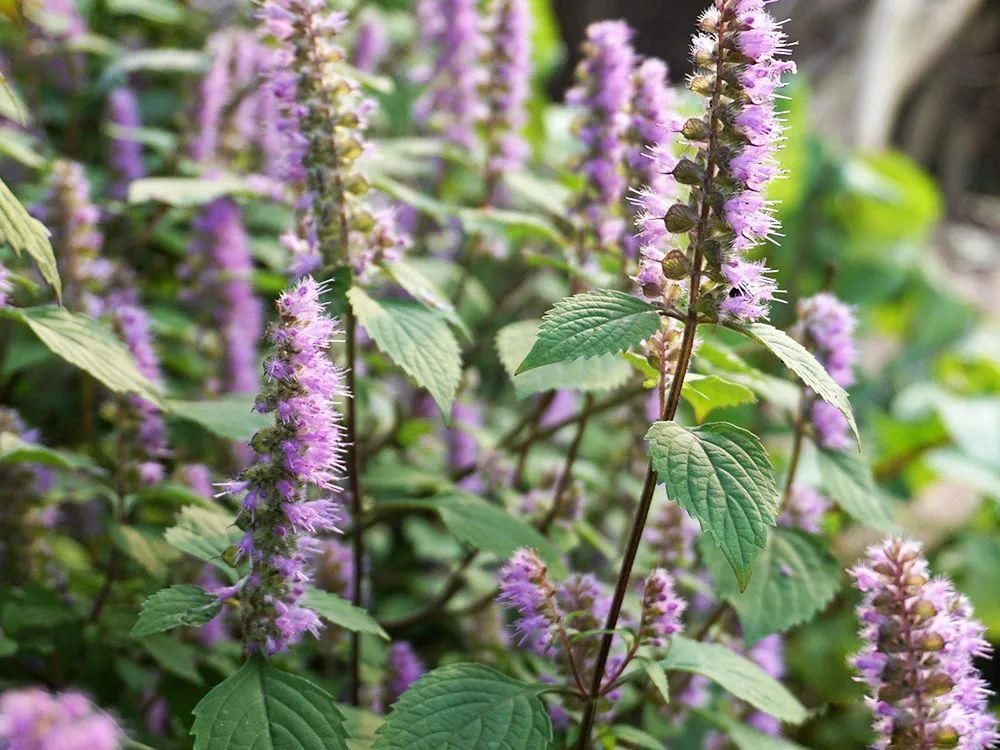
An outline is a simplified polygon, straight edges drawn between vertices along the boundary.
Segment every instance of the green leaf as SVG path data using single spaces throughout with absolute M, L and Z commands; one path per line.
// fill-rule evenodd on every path
M 672 638 L 670 649 L 662 664 L 667 671 L 682 671 L 701 675 L 713 681 L 737 698 L 782 721 L 797 724 L 802 723 L 808 716 L 807 710 L 782 684 L 769 675 L 757 664 L 721 645 L 699 642 L 677 635 Z
M 340 596 L 320 589 L 310 588 L 305 593 L 301 601 L 302 605 L 313 611 L 331 623 L 338 626 L 354 632 L 376 635 L 388 641 L 389 636 L 366 610 L 356 606 Z
M 99 86 L 105 89 L 110 88 L 123 79 L 130 73 L 138 71 L 147 71 L 158 74 L 171 73 L 201 74 L 207 70 L 210 58 L 204 52 L 184 49 L 161 48 L 163 49 L 143 49 L 125 52 L 106 68 L 99 81 Z
M 638 750 L 664 750 L 664 745 L 662 741 L 644 731 L 625 724 L 616 724 L 608 730 L 610 735 L 623 743 L 622 747 L 627 748 L 635 748 Z
M 217 399 L 204 401 L 167 400 L 167 408 L 172 416 L 199 424 L 212 433 L 226 439 L 247 442 L 258 430 L 267 426 L 271 421 L 267 415 L 262 415 L 254 409 L 254 396 L 247 394 L 235 394 Z
M 458 344 L 443 317 L 418 303 L 401 300 L 376 301 L 359 287 L 354 286 L 346 294 L 359 321 L 381 350 L 387 355 L 420 385 L 428 390 L 442 412 L 447 418 L 461 375 L 461 358 Z
M 821 450 L 817 452 L 820 475 L 826 492 L 842 509 L 858 522 L 879 531 L 892 532 L 895 528 L 890 512 L 883 495 L 875 483 L 868 465 L 862 456 L 849 451 L 837 451 Z
M 730 738 L 739 750 L 807 750 L 802 746 L 782 738 L 765 734 L 744 724 L 720 712 L 712 712 L 701 710 L 695 710 L 698 715 L 728 733 Z
M 131 637 L 138 638 L 165 631 L 182 625 L 197 627 L 210 621 L 220 612 L 222 604 L 216 597 L 197 586 L 189 585 L 177 585 L 160 590 L 145 600 L 138 620 L 130 632 Z
M 0 179 L 0 241 L 9 245 L 19 258 L 24 251 L 28 253 L 36 263 L 42 276 L 56 291 L 57 298 L 61 299 L 61 283 L 53 250 L 49 238 L 49 231 L 43 224 L 29 214 L 3 181 Z
M 519 375 L 515 374 L 518 366 L 532 349 L 537 339 L 539 321 L 522 321 L 505 326 L 497 333 L 496 346 L 501 363 L 511 377 L 518 398 L 522 399 L 536 393 L 559 389 L 569 389 L 587 392 L 610 390 L 621 386 L 630 376 L 630 365 L 614 353 L 587 360 L 554 363 L 530 370 Z
M 232 175 L 222 175 L 215 177 L 153 177 L 136 180 L 129 184 L 128 203 L 137 204 L 153 201 L 179 207 L 191 207 L 204 205 L 218 198 L 230 195 L 252 195 L 256 192 L 251 188 L 244 178 Z
M 30 169 L 40 169 L 46 165 L 47 160 L 36 148 L 36 141 L 30 134 L 12 127 L 0 127 L 0 154 L 4 155 L 19 162 Z
M 701 376 L 690 373 L 686 376 L 682 389 L 682 395 L 692 406 L 696 422 L 701 422 L 713 411 L 720 408 L 752 403 L 756 402 L 756 397 L 753 391 L 745 386 L 724 379 L 715 375 Z
M 9 463 L 28 462 L 68 470 L 85 470 L 95 474 L 100 474 L 104 471 L 88 457 L 67 451 L 51 448 L 39 444 L 26 442 L 17 434 L 9 432 L 0 432 L 0 462 Z
M 107 0 L 107 9 L 112 13 L 123 15 L 132 15 L 154 23 L 169 25 L 175 25 L 184 21 L 184 9 L 174 0 Z
M 162 633 L 158 633 L 143 638 L 139 642 L 146 651 L 163 670 L 194 684 L 199 685 L 203 683 L 203 679 L 197 667 L 196 661 L 199 653 L 198 649 L 193 645 Z
M 22 98 L 19 94 L 11 85 L 5 76 L 0 71 L 0 117 L 6 119 L 23 127 L 29 124 L 27 109 Z
M 663 667 L 660 663 L 651 659 L 644 657 L 637 657 L 637 661 L 646 673 L 654 687 L 656 688 L 662 698 L 665 705 L 670 705 L 670 692 L 668 679 Z
M 821 398 L 835 407 L 844 415 L 860 445 L 860 439 L 847 392 L 832 379 L 824 367 L 816 360 L 814 356 L 799 343 L 782 331 L 767 324 L 759 323 L 742 325 L 732 325 L 733 329 L 763 344 Z
M 503 559 L 507 558 L 516 550 L 523 547 L 534 548 L 558 577 L 566 574 L 558 548 L 532 525 L 521 519 L 510 515 L 501 507 L 487 503 L 471 495 L 456 494 L 447 496 L 438 503 L 438 510 L 446 526 L 458 539 L 475 548 L 490 552 Z
M 689 430 L 673 422 L 655 422 L 645 435 L 653 467 L 659 474 L 658 481 L 665 485 L 668 496 L 697 519 L 722 551 L 735 572 L 740 589 L 744 590 L 749 582 L 753 560 L 767 544 L 767 529 L 774 524 L 778 506 L 778 493 L 772 468 L 766 450 L 754 434 L 728 423 L 709 423 Z
M 195 718 L 191 731 L 195 738 L 193 750 L 338 750 L 347 750 L 347 733 L 343 726 L 344 718 L 329 694 L 307 680 L 272 668 L 258 654 L 250 658 L 236 673 L 212 689 L 198 704 L 193 711 Z
M 609 354 L 618 354 L 650 337 L 660 329 L 660 316 L 649 303 L 621 291 L 600 289 L 561 299 L 543 318 L 537 341 L 517 370 L 518 374 L 544 365 Z
M 423 676 L 397 701 L 383 726 L 379 728 L 373 750 L 547 750 L 554 735 L 548 713 L 538 697 L 544 686 L 525 684 L 487 667 L 469 663 L 457 663 L 439 668 Z
M 738 613 L 745 640 L 749 647 L 768 634 L 783 631 L 807 620 L 829 603 L 839 589 L 841 565 L 825 549 L 816 537 L 796 529 L 778 528 L 772 530 L 767 548 L 760 555 L 755 566 L 756 574 L 743 594 L 732 584 L 726 564 L 711 555 L 704 556 L 721 595 L 732 604 Z
M 111 331 L 96 320 L 60 307 L 45 306 L 19 309 L 9 308 L 2 310 L 0 314 L 23 322 L 53 353 L 90 374 L 115 393 L 134 393 L 158 406 L 162 406 L 162 398 L 158 387 L 141 374 L 130 351 Z
M 427 307 L 440 313 L 447 321 L 458 329 L 466 338 L 471 340 L 471 334 L 468 328 L 459 316 L 454 306 L 441 290 L 413 265 L 407 261 L 400 259 L 386 264 L 386 268 L 394 280 L 412 297 Z
M 136 562 L 153 577 L 159 580 L 166 579 L 168 572 L 167 563 L 179 557 L 159 536 L 135 527 L 118 524 L 110 528 L 111 537 L 118 547 Z
M 236 572 L 223 559 L 224 552 L 232 545 L 238 542 L 242 536 L 242 532 L 234 525 L 232 517 L 219 511 L 197 506 L 187 506 L 181 509 L 176 525 L 164 531 L 164 539 L 174 548 L 214 565 L 232 578 Z

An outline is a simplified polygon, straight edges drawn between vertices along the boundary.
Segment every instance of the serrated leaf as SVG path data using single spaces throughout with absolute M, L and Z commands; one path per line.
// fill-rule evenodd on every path
M 827 495 L 855 520 L 876 530 L 884 532 L 892 532 L 895 528 L 890 511 L 881 492 L 875 483 L 869 466 L 861 456 L 852 452 L 821 450 L 817 452 L 820 475 Z
M 138 620 L 130 632 L 131 637 L 138 638 L 165 631 L 180 626 L 200 626 L 210 621 L 221 611 L 222 603 L 216 597 L 197 586 L 189 585 L 177 585 L 160 590 L 144 601 Z
M 660 329 L 660 316 L 648 302 L 616 290 L 598 289 L 562 299 L 544 315 L 534 347 L 517 369 L 517 374 L 545 365 L 622 352 L 650 337 Z
M 754 434 L 728 423 L 709 423 L 689 430 L 673 422 L 656 422 L 646 434 L 649 453 L 660 483 L 665 485 L 668 496 L 700 522 L 703 530 L 707 531 L 732 566 L 741 590 L 749 583 L 753 560 L 767 544 L 767 529 L 774 524 L 778 506 L 778 493 L 771 464 L 763 446 Z
M 179 550 L 211 564 L 223 571 L 233 580 L 235 572 L 222 557 L 226 549 L 240 540 L 242 533 L 234 524 L 232 516 L 218 511 L 196 506 L 187 506 L 182 508 L 176 524 L 164 532 L 164 537 L 168 544 Z
M 698 376 L 690 372 L 685 378 L 682 389 L 682 395 L 690 404 L 694 412 L 696 422 L 701 422 L 715 409 L 752 403 L 756 402 L 756 397 L 753 391 L 743 385 L 735 383 L 714 375 L 704 376 Z
M 816 537 L 799 530 L 790 528 L 772 529 L 768 546 L 760 555 L 755 566 L 755 576 L 742 594 L 732 582 L 725 563 L 706 554 L 706 560 L 721 595 L 733 605 L 739 616 L 746 644 L 750 646 L 771 633 L 782 632 L 809 619 L 831 601 L 840 586 L 840 564 L 825 549 Z
M 782 331 L 770 325 L 761 323 L 753 323 L 744 325 L 732 325 L 733 329 L 763 344 L 819 396 L 839 410 L 845 417 L 859 444 L 860 437 L 847 392 L 833 380 L 827 371 L 810 352 L 799 343 Z
M 227 195 L 252 195 L 256 193 L 244 178 L 232 175 L 222 175 L 215 177 L 152 177 L 135 180 L 129 184 L 128 201 L 131 205 L 154 201 L 177 207 L 187 207 L 200 206 Z
M 28 308 L 3 309 L 0 314 L 23 322 L 53 353 L 90 374 L 112 391 L 118 393 L 134 393 L 162 408 L 163 401 L 158 387 L 141 374 L 130 351 L 111 331 L 96 320 L 60 307 L 44 306 Z
M 802 723 L 808 716 L 807 710 L 785 687 L 752 661 L 721 645 L 698 642 L 675 634 L 666 658 L 660 662 L 667 671 L 682 671 L 701 675 L 715 682 L 735 697 L 782 721 L 797 724 Z
M 439 288 L 414 266 L 407 261 L 400 259 L 387 263 L 385 266 L 394 280 L 411 296 L 429 308 L 438 312 L 464 335 L 467 339 L 471 340 L 471 334 L 468 328 L 459 316 L 454 306 Z
M 252 656 L 236 673 L 212 689 L 198 704 L 193 711 L 195 718 L 191 731 L 195 738 L 193 750 L 348 750 L 344 718 L 335 705 L 332 696 L 306 679 L 271 668 L 261 656 Z
M 0 179 L 0 241 L 9 245 L 19 258 L 24 251 L 34 260 L 42 276 L 55 290 L 57 298 L 61 299 L 61 283 L 54 253 L 49 238 L 49 231 L 43 224 L 30 215 L 4 182 Z
M 354 286 L 347 293 L 351 306 L 359 321 L 381 350 L 421 386 L 427 389 L 444 415 L 449 415 L 461 374 L 461 358 L 457 341 L 442 316 L 429 310 L 419 303 L 401 300 L 376 301 L 359 287 Z
M 630 375 L 630 365 L 617 355 L 609 354 L 590 359 L 556 363 L 539 367 L 517 375 L 515 373 L 519 365 L 531 350 L 538 337 L 539 321 L 521 321 L 503 327 L 497 334 L 496 345 L 500 361 L 511 378 L 518 398 L 523 399 L 533 394 L 550 390 L 567 389 L 588 392 L 610 390 L 618 387 L 627 381 Z
M 172 416 L 196 423 L 218 436 L 231 440 L 248 441 L 254 433 L 270 424 L 271 420 L 267 415 L 262 415 L 254 409 L 254 396 L 249 394 L 235 394 L 212 400 L 197 401 L 167 400 L 167 409 Z
M 564 575 L 565 571 L 558 548 L 528 522 L 510 515 L 501 507 L 487 503 L 473 496 L 462 494 L 454 494 L 438 501 L 437 507 L 443 521 L 451 533 L 470 546 L 490 552 L 503 559 L 507 558 L 516 550 L 523 547 L 534 548 L 558 577 Z
M 439 668 L 423 676 L 397 701 L 383 726 L 379 728 L 373 750 L 546 750 L 553 737 L 551 722 L 538 696 L 544 687 L 520 682 L 487 667 L 468 663 L 458 663 Z
M 301 604 L 335 625 L 354 632 L 376 635 L 388 641 L 389 636 L 368 612 L 337 595 L 320 589 L 310 588 L 305 593 L 301 600 Z
M 118 524 L 110 528 L 111 537 L 118 547 L 136 562 L 153 577 L 157 579 L 165 579 L 168 573 L 167 563 L 179 556 L 165 544 L 164 540 L 146 531 L 130 526 Z

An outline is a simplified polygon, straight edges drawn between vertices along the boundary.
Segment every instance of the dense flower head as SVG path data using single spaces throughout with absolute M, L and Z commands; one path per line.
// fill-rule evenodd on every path
M 193 226 L 195 238 L 189 259 L 183 270 L 192 292 L 188 297 L 199 304 L 204 324 L 218 331 L 221 347 L 221 370 L 218 374 L 217 390 L 228 393 L 251 393 L 256 391 L 259 383 L 257 349 L 263 330 L 263 307 L 254 292 L 252 280 L 253 265 L 249 242 L 239 205 L 232 198 L 219 198 L 207 204 L 196 219 Z
M 694 543 L 700 532 L 700 525 L 675 503 L 666 501 L 654 514 L 646 532 L 646 540 L 655 557 L 656 565 L 670 569 L 685 568 L 696 559 Z
M 855 335 L 857 324 L 854 308 L 844 303 L 831 293 L 823 292 L 800 301 L 798 308 L 799 319 L 793 331 L 815 355 L 827 370 L 834 381 L 846 388 L 855 382 L 854 369 L 857 358 Z M 812 407 L 812 420 L 819 444 L 824 448 L 846 449 L 852 444 L 849 428 L 845 417 L 834 407 L 821 400 L 816 400 Z
M 138 101 L 134 91 L 126 87 L 120 87 L 111 91 L 108 98 L 108 119 L 119 131 L 112 137 L 110 156 L 110 164 L 115 177 L 110 190 L 112 197 L 120 199 L 126 199 L 129 183 L 144 176 L 144 168 L 142 156 L 142 145 L 128 133 L 142 125 Z
M 10 689 L 0 694 L 0 744 L 9 750 L 120 750 L 126 739 L 125 734 L 113 718 L 99 709 L 84 694 L 74 691 L 51 693 L 41 688 Z
M 788 501 L 783 508 L 778 520 L 778 525 L 801 529 L 811 533 L 818 533 L 821 529 L 821 524 L 824 514 L 830 509 L 831 501 L 813 489 L 805 485 L 796 483 L 792 486 Z
M 92 200 L 90 186 L 82 166 L 78 162 L 59 160 L 53 164 L 46 198 L 36 213 L 52 232 L 53 244 L 65 288 L 66 306 L 97 316 L 104 311 L 103 299 L 115 270 L 111 262 L 101 257 L 103 237 L 99 228 L 100 212 Z
M 563 615 L 556 598 L 556 591 L 547 576 L 547 569 L 535 550 L 519 549 L 500 571 L 500 593 L 497 601 L 516 610 L 518 614 L 514 627 L 519 644 L 539 654 L 545 654 L 553 649 L 556 633 L 562 625 Z
M 633 30 L 623 21 L 602 21 L 589 25 L 582 48 L 583 58 L 576 71 L 577 84 L 567 93 L 567 102 L 583 110 L 577 125 L 578 135 L 584 147 L 581 168 L 586 184 L 578 208 L 585 223 L 595 228 L 599 248 L 616 247 L 621 241 L 625 226 L 622 216 L 622 205 L 627 185 L 624 165 L 633 91 L 632 73 L 635 55 L 632 46 Z
M 487 50 L 487 42 L 482 32 L 477 0 L 419 0 L 415 9 L 421 35 L 421 44 L 433 59 L 427 70 L 419 71 L 418 76 L 428 87 L 415 105 L 414 116 L 443 134 L 446 139 L 461 148 L 472 149 L 478 144 L 477 128 L 486 114 L 486 107 L 479 92 L 487 77 L 481 58 Z
M 426 667 L 409 642 L 403 641 L 396 641 L 390 648 L 386 664 L 387 678 L 386 682 L 387 692 L 387 705 L 394 702 L 418 679 L 425 673 Z
M 483 426 L 483 415 L 479 405 L 471 401 L 457 400 L 452 406 L 451 425 L 445 435 L 448 452 L 448 462 L 452 469 L 458 471 L 467 471 L 477 466 L 481 455 L 479 440 L 476 434 Z M 469 491 L 477 491 L 482 489 L 482 479 L 474 472 L 460 479 L 459 485 Z
M 981 624 L 974 619 L 970 603 L 944 578 L 932 578 L 918 542 L 892 538 L 869 548 L 864 562 L 850 571 L 864 599 L 857 609 L 864 646 L 851 662 L 871 691 L 866 701 L 873 713 L 877 738 L 872 747 L 878 750 L 923 750 L 952 747 L 962 750 L 985 750 L 1000 742 L 996 719 L 988 709 L 989 689 L 973 663 L 976 658 L 988 657 L 991 651 Z
M 683 627 L 681 619 L 687 604 L 674 592 L 674 582 L 672 577 L 664 568 L 655 568 L 647 577 L 643 586 L 641 617 L 639 632 L 639 640 L 654 646 L 665 646 L 669 638 L 681 631 Z
M 274 348 L 264 367 L 268 382 L 256 401 L 258 412 L 274 414 L 274 425 L 257 432 L 251 444 L 258 458 L 227 490 L 244 495 L 238 523 L 245 533 L 236 550 L 238 557 L 250 560 L 250 574 L 241 584 L 244 641 L 248 649 L 273 653 L 284 650 L 307 632 L 317 633 L 321 625 L 316 615 L 298 603 L 310 576 L 309 563 L 316 550 L 314 535 L 337 530 L 340 519 L 339 507 L 333 498 L 342 469 L 343 443 L 336 399 L 345 395 L 341 374 L 329 359 L 327 350 L 336 331 L 334 320 L 325 315 L 317 283 L 308 277 L 278 297 L 278 319 L 269 336 Z
M 134 456 L 136 463 L 135 469 L 141 484 L 152 484 L 162 480 L 165 472 L 161 461 L 168 453 L 166 430 L 163 418 L 157 406 L 141 397 L 128 395 L 128 406 L 126 420 L 132 440 L 127 441 L 126 450 Z M 144 309 L 135 305 L 117 305 L 112 314 L 113 327 L 132 354 L 140 373 L 157 386 L 163 384 L 158 358 L 154 350 L 148 317 Z
M 670 172 L 676 181 L 691 188 L 688 202 L 677 202 L 654 187 L 643 189 L 636 200 L 640 209 L 638 238 L 643 247 L 644 264 L 663 262 L 666 277 L 676 279 L 693 276 L 695 263 L 700 265 L 706 280 L 699 279 L 703 310 L 719 317 L 751 321 L 767 317 L 777 288 L 765 263 L 748 257 L 761 243 L 774 237 L 779 229 L 765 191 L 769 182 L 780 175 L 774 155 L 781 142 L 783 124 L 775 106 L 783 75 L 794 71 L 794 64 L 784 59 L 790 52 L 781 27 L 764 8 L 768 4 L 759 0 L 716 0 L 702 16 L 691 50 L 696 69 L 688 88 L 706 100 L 705 115 L 691 118 L 676 128 L 686 142 L 697 147 L 695 155 L 677 160 Z M 688 236 L 688 248 L 672 247 L 675 239 Z M 670 153 L 663 143 L 654 148 L 654 154 Z
M 487 174 L 495 193 L 489 197 L 495 202 L 500 193 L 499 179 L 505 171 L 517 169 L 523 164 L 529 153 L 529 148 L 521 133 L 527 121 L 527 101 L 530 94 L 532 69 L 531 64 L 531 43 L 532 19 L 528 0 L 493 0 L 488 10 L 488 33 L 491 47 L 488 79 L 486 83 L 486 96 L 489 107 L 487 122 Z

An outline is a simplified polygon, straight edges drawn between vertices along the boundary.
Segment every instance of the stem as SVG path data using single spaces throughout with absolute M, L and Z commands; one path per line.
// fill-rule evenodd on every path
M 577 424 L 577 429 L 572 442 L 568 449 L 564 467 L 557 481 L 552 504 L 539 526 L 541 533 L 546 533 L 559 514 L 563 500 L 572 478 L 572 472 L 593 406 L 593 396 L 587 393 Z
M 692 356 L 699 319 L 697 305 L 699 299 L 703 257 L 702 249 L 708 236 L 713 182 L 717 171 L 716 157 L 718 136 L 717 124 L 723 79 L 723 27 L 724 21 L 720 20 L 717 35 L 719 53 L 716 57 L 716 73 L 709 109 L 709 139 L 706 151 L 707 157 L 704 182 L 700 197 L 700 214 L 693 243 L 694 253 L 689 280 L 687 315 L 673 380 L 662 417 L 663 421 L 674 421 L 680 402 L 682 388 Z M 602 692 L 605 671 L 629 581 L 650 509 L 656 484 L 657 474 L 650 461 L 617 581 L 613 598 L 593 673 L 590 694 L 583 710 L 578 750 L 587 750 L 591 742 L 591 733 L 597 709 L 597 702 Z
M 363 508 L 363 499 L 357 442 L 357 390 L 355 373 L 356 361 L 356 323 L 353 311 L 348 304 L 345 316 L 346 329 L 347 385 L 351 397 L 347 400 L 346 419 L 347 443 L 347 465 L 349 488 L 351 494 L 352 514 L 355 526 L 361 523 Z M 364 537 L 359 525 L 352 537 L 352 543 L 354 571 L 351 600 L 355 606 L 361 606 L 364 556 Z M 354 632 L 351 637 L 351 692 L 350 696 L 352 705 L 358 705 L 360 697 L 360 633 Z
M 787 477 L 784 489 L 782 504 L 779 510 L 779 514 L 787 509 L 790 502 L 791 494 L 801 455 L 801 451 L 804 443 L 806 416 L 810 399 L 806 390 L 802 389 L 797 413 L 794 425 L 794 436 Z

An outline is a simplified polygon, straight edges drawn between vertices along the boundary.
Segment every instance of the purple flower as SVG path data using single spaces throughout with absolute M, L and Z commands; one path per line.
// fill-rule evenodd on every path
M 113 126 L 123 132 L 116 133 L 112 138 L 110 160 L 112 169 L 116 178 L 110 189 L 112 197 L 123 200 L 127 197 L 129 184 L 145 175 L 142 157 L 142 145 L 127 132 L 140 127 L 142 123 L 137 99 L 133 90 L 121 86 L 115 89 L 108 96 L 108 118 Z
M 353 550 L 349 545 L 336 538 L 326 538 L 318 542 L 314 562 L 316 583 L 319 588 L 339 594 L 345 597 L 350 597 L 354 583 L 354 573 Z
M 657 565 L 672 569 L 688 567 L 695 559 L 694 543 L 700 533 L 700 525 L 674 502 L 665 502 L 654 515 L 646 533 L 646 539 L 654 554 Z
M 353 54 L 353 65 L 364 72 L 373 73 L 378 69 L 379 65 L 389 51 L 389 40 L 385 24 L 373 15 L 367 15 L 358 25 Z
M 253 264 L 239 206 L 231 198 L 220 198 L 206 205 L 194 224 L 195 240 L 191 258 L 185 270 L 188 275 L 197 274 L 194 283 L 197 293 L 190 296 L 211 307 L 204 313 L 221 337 L 224 371 L 220 373 L 223 393 L 253 393 L 259 386 L 258 346 L 263 326 L 263 308 L 254 292 L 252 281 Z
M 415 106 L 414 116 L 442 133 L 446 139 L 457 146 L 467 149 L 474 149 L 478 142 L 476 128 L 486 113 L 480 94 L 480 88 L 486 80 L 486 73 L 481 63 L 487 44 L 481 32 L 477 0 L 419 0 L 416 10 L 422 45 L 434 58 L 429 70 L 418 76 L 428 87 Z
M 10 273 L 6 266 L 0 263 L 0 308 L 7 307 L 9 303 L 9 298 L 13 290 L 13 285 L 10 280 Z
M 262 650 L 269 655 L 286 649 L 307 633 L 317 634 L 321 625 L 316 615 L 298 603 L 312 574 L 307 563 L 315 556 L 316 543 L 312 535 L 335 531 L 340 519 L 339 505 L 332 500 L 342 471 L 343 442 L 339 416 L 335 408 L 335 400 L 346 395 L 340 371 L 331 363 L 327 350 L 336 331 L 334 320 L 325 315 L 317 283 L 308 277 L 278 297 L 278 320 L 269 337 L 275 349 L 264 365 L 270 380 L 257 398 L 258 411 L 274 414 L 274 425 L 258 432 L 251 442 L 258 459 L 230 489 L 243 494 L 243 509 L 237 522 L 246 533 L 238 547 L 240 556 L 250 559 L 251 573 L 243 582 L 241 592 L 244 639 L 247 650 Z M 321 495 L 312 500 L 310 488 Z
M 833 294 L 824 292 L 802 300 L 798 306 L 799 319 L 793 332 L 814 353 L 827 370 L 834 381 L 846 388 L 855 382 L 854 370 L 857 354 L 854 337 L 857 324 L 854 308 L 842 302 Z M 823 448 L 846 450 L 852 444 L 847 421 L 837 409 L 822 401 L 818 401 L 812 405 L 812 419 L 817 435 L 817 440 Z
M 780 526 L 798 528 L 811 533 L 819 533 L 823 516 L 831 505 L 831 501 L 806 485 L 794 484 L 791 489 L 789 499 L 777 521 Z
M 625 226 L 622 216 L 622 203 L 626 188 L 624 164 L 626 155 L 626 137 L 630 124 L 629 110 L 633 94 L 632 70 L 634 61 L 634 53 L 631 45 L 632 31 L 624 21 L 603 21 L 589 25 L 583 48 L 583 58 L 576 71 L 577 83 L 567 94 L 567 103 L 584 109 L 577 129 L 585 150 L 581 167 L 586 184 L 578 206 L 584 222 L 596 229 L 597 249 L 617 246 L 621 241 Z
M 953 746 L 965 750 L 985 750 L 1000 742 L 996 719 L 988 709 L 989 689 L 973 663 L 976 658 L 988 657 L 992 651 L 984 636 L 984 627 L 974 619 L 970 603 L 944 578 L 931 578 L 919 543 L 891 538 L 867 549 L 867 560 L 850 571 L 864 597 L 857 610 L 864 646 L 851 662 L 871 691 L 866 701 L 873 713 L 877 739 L 872 748 L 904 747 L 922 750 Z
M 99 709 L 83 694 L 73 691 L 50 693 L 41 688 L 10 689 L 0 694 L 0 739 L 9 750 L 72 750 L 86 748 L 90 750 L 119 750 L 125 741 L 125 734 L 113 718 Z
M 516 610 L 518 614 L 514 627 L 520 644 L 541 655 L 552 650 L 556 633 L 562 625 L 563 614 L 556 599 L 556 592 L 547 576 L 547 570 L 535 550 L 521 549 L 514 553 L 511 559 L 500 571 L 500 594 L 497 601 Z
M 132 454 L 139 480 L 144 484 L 155 484 L 163 479 L 164 471 L 161 461 L 168 453 L 165 424 L 158 408 L 152 403 L 138 396 L 128 396 L 129 413 L 125 420 L 130 428 L 127 450 Z M 119 305 L 112 313 L 112 325 L 134 357 L 139 372 L 156 385 L 163 384 L 158 359 L 153 349 L 148 317 L 141 307 L 130 305 Z
M 457 400 L 452 406 L 452 423 L 446 433 L 449 463 L 453 470 L 461 471 L 473 468 L 477 465 L 480 457 L 480 447 L 475 432 L 482 427 L 482 411 L 477 404 Z M 482 480 L 474 473 L 463 478 L 459 484 L 465 490 L 476 491 L 482 488 Z
M 785 675 L 784 642 L 781 634 L 773 634 L 763 638 L 752 646 L 747 652 L 747 656 L 773 678 L 779 680 Z M 747 717 L 745 722 L 766 735 L 777 737 L 781 736 L 781 725 L 779 720 L 768 714 L 758 711 L 753 711 Z
M 491 201 L 497 203 L 502 201 L 501 179 L 504 172 L 520 168 L 529 154 L 529 148 L 522 135 L 522 131 L 527 121 L 526 103 L 530 94 L 532 70 L 531 59 L 532 20 L 528 0 L 493 0 L 488 12 L 488 32 L 491 47 L 486 92 L 489 110 L 487 122 L 487 181 L 492 187 Z
M 674 592 L 674 580 L 664 568 L 655 568 L 646 579 L 643 588 L 641 618 L 639 632 L 639 640 L 654 646 L 664 646 L 671 637 L 683 629 L 681 617 L 686 608 L 686 603 Z
M 386 704 L 389 705 L 395 702 L 420 677 L 425 673 L 426 669 L 422 661 L 417 655 L 409 642 L 403 641 L 397 641 L 391 646 L 386 664 L 387 674 L 387 697 Z

